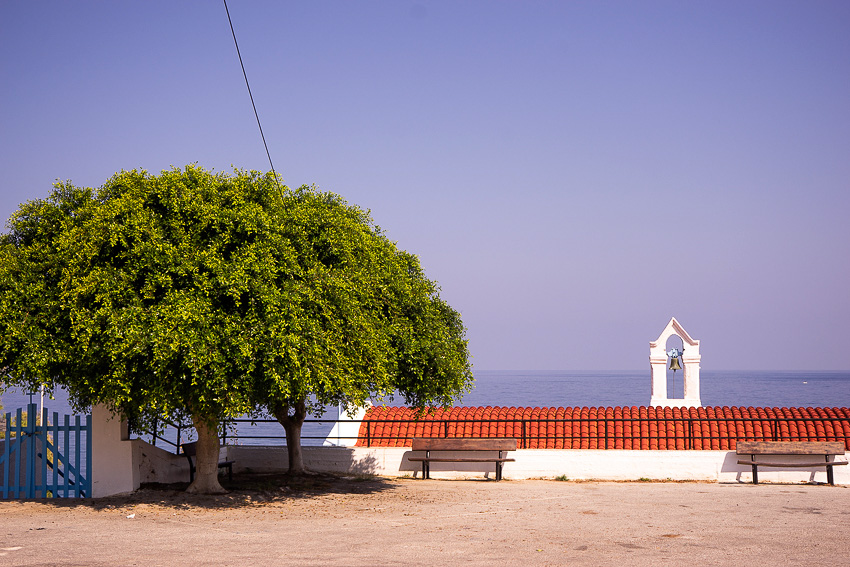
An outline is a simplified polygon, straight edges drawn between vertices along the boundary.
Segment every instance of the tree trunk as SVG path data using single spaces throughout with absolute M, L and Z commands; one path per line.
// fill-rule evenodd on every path
M 195 460 L 196 469 L 194 480 L 188 488 L 185 492 L 199 494 L 223 494 L 227 492 L 218 481 L 218 466 L 220 450 L 217 421 L 210 423 L 193 414 L 192 418 L 194 426 L 198 434 L 197 450 Z
M 276 407 L 272 412 L 277 420 L 281 423 L 285 430 L 287 443 L 289 466 L 289 474 L 298 475 L 306 473 L 303 460 L 301 441 L 301 432 L 304 421 L 306 417 L 306 405 L 304 401 L 300 401 L 292 406 L 285 405 Z

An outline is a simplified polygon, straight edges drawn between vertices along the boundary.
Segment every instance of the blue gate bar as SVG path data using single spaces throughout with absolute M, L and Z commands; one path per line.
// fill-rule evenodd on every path
M 92 418 L 91 414 L 86 414 L 86 474 L 85 483 L 86 491 L 85 495 L 91 499 L 93 493 L 92 472 L 92 453 L 93 449 L 91 440 L 92 432 Z
M 20 481 L 21 453 L 20 449 L 22 445 L 23 434 L 24 432 L 22 426 L 22 409 L 18 408 L 16 413 L 17 419 L 16 430 L 15 447 L 16 449 L 15 454 L 14 489 L 15 492 L 14 497 L 20 497 L 22 488 Z
M 54 496 L 58 496 L 58 481 L 61 456 L 60 452 L 56 450 L 54 445 L 53 455 L 52 480 L 52 493 Z M 59 421 L 58 412 L 53 412 L 53 436 L 54 444 L 58 443 L 59 435 Z
M 5 413 L 6 425 L 3 459 L 4 472 L 2 490 L 4 499 L 8 498 L 10 473 L 11 438 L 11 412 Z
M 70 444 L 70 416 L 66 414 L 64 417 L 64 427 L 63 429 L 64 433 L 65 461 L 66 464 L 64 478 L 64 497 L 69 497 L 70 481 L 70 460 L 67 451 Z
M 80 464 L 81 462 L 80 453 L 81 455 L 80 446 L 81 429 L 80 422 L 80 416 L 76 414 L 75 419 L 75 476 L 76 496 L 81 497 L 85 495 L 81 493 L 81 485 Z M 86 473 L 88 476 L 88 471 Z
M 37 447 L 35 447 L 36 437 L 35 435 L 37 422 L 37 413 L 35 404 L 28 404 L 27 411 L 26 435 L 30 445 L 29 450 L 34 453 L 37 452 Z M 25 494 L 27 498 L 35 498 L 36 462 L 35 458 L 31 458 L 28 451 L 26 466 Z
M 46 487 L 47 485 L 48 449 L 48 411 L 46 408 L 42 408 L 41 424 L 39 439 L 42 454 L 41 463 L 41 482 L 39 487 L 41 492 L 41 497 L 45 498 L 48 496 Z

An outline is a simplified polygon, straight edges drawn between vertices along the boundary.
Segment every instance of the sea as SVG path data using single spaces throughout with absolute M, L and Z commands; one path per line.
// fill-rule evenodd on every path
M 458 406 L 559 407 L 585 406 L 608 407 L 649 405 L 651 389 L 650 370 L 639 371 L 523 371 L 515 370 L 475 371 L 475 388 L 456 402 Z M 819 407 L 850 407 L 850 371 L 714 371 L 700 369 L 701 402 L 703 406 Z M 229 442 L 251 445 L 283 444 L 283 428 L 277 422 L 246 422 L 236 423 Z M 320 422 L 313 417 L 303 426 L 303 445 L 322 445 L 338 415 L 337 407 L 328 407 Z M 26 405 L 31 400 L 40 404 L 40 395 L 12 389 L 0 395 L 4 413 Z M 54 399 L 45 399 L 44 404 L 50 412 L 71 413 L 66 392 L 57 391 Z M 668 372 L 668 397 L 683 398 L 682 373 Z M 403 399 L 398 398 L 385 405 L 403 405 Z

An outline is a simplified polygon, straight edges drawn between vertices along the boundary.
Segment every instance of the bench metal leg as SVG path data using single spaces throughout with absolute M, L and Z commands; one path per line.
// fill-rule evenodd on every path
M 753 464 L 752 466 L 753 484 L 758 484 L 758 478 L 757 465 Z
M 827 465 L 826 470 L 827 468 L 827 474 L 828 484 L 830 485 L 834 485 L 833 469 L 833 465 Z

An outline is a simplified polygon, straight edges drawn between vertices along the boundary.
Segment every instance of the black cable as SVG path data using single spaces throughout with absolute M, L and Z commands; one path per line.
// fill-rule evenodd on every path
M 244 65 L 239 48 L 232 22 L 227 5 L 226 0 L 223 0 L 224 4 L 238 56 L 249 95 L 256 119 L 263 143 L 265 148 L 272 172 L 273 173 L 278 184 L 280 186 L 277 174 L 273 165 L 269 150 L 266 142 L 258 114 L 248 80 Z

